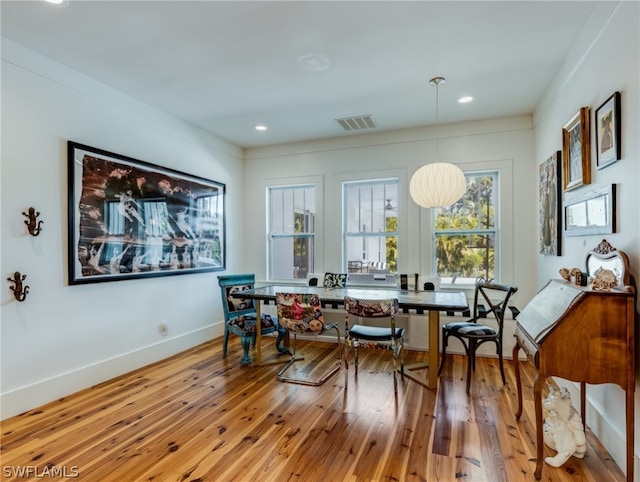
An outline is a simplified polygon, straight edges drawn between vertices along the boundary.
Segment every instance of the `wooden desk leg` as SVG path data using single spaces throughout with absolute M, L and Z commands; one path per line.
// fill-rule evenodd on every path
M 539 371 L 535 379 L 533 396 L 534 396 L 535 419 L 536 429 L 536 448 L 537 452 L 536 467 L 534 475 L 536 480 L 540 480 L 541 476 L 544 456 L 543 429 L 542 410 L 542 387 L 546 380 L 546 377 L 541 375 Z
M 582 381 L 584 382 L 580 382 L 580 406 L 582 426 L 586 432 L 586 382 Z
M 519 420 L 522 414 L 523 408 L 522 400 L 521 379 L 520 371 L 519 354 L 520 347 L 518 343 L 516 343 L 513 348 L 512 353 L 512 361 L 513 363 L 516 381 L 516 385 L 518 405 L 518 409 L 515 415 L 517 420 Z
M 634 396 L 635 392 L 634 387 L 635 380 L 632 378 L 628 383 L 626 390 L 626 463 L 626 478 L 627 482 L 633 482 L 634 466 Z M 634 376 L 632 371 L 632 376 Z

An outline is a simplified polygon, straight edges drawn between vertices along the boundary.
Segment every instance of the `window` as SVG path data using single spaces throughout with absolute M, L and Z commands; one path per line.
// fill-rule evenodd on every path
M 343 182 L 343 203 L 344 208 L 343 221 L 344 244 L 343 255 L 349 272 L 367 272 L 372 269 L 387 269 L 393 273 L 397 272 L 398 252 L 398 178 L 372 181 Z
M 441 277 L 443 283 L 464 283 L 473 284 L 478 276 L 488 279 L 497 278 L 496 255 L 498 235 L 498 172 L 481 172 L 465 173 L 467 184 L 467 191 L 461 200 L 451 206 L 436 209 L 434 213 L 434 246 L 436 274 Z
M 269 240 L 269 279 L 287 280 L 296 279 L 306 279 L 307 273 L 314 272 L 315 238 L 315 185 L 299 185 L 297 186 L 275 187 L 267 188 L 268 192 Z

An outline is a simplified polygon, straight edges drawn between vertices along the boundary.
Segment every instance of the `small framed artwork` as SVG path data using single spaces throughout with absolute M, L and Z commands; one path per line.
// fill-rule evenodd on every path
M 575 236 L 616 233 L 616 183 L 605 186 L 568 194 L 565 198 L 564 207 L 565 231 L 567 236 Z
M 595 111 L 596 133 L 596 165 L 597 169 L 601 169 L 621 159 L 621 133 L 620 92 L 615 92 Z
M 568 191 L 587 184 L 591 183 L 590 141 L 589 107 L 582 107 L 563 127 L 563 148 L 562 152 L 563 166 L 562 174 L 563 184 L 563 190 Z
M 561 256 L 562 225 L 560 219 L 562 210 L 561 201 L 561 152 L 557 151 L 539 166 L 539 184 L 540 222 L 540 254 Z
M 68 258 L 69 284 L 77 284 L 223 270 L 225 266 L 225 187 L 226 185 L 103 150 L 68 141 Z

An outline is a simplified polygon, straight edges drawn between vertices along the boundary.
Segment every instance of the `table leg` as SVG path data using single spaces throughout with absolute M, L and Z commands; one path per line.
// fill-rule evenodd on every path
M 256 349 L 257 365 L 262 367 L 261 339 L 261 304 L 260 300 L 256 300 L 256 343 Z
M 279 353 L 276 354 L 275 358 L 269 360 L 263 361 L 262 356 L 262 351 L 261 316 L 261 304 L 260 300 L 256 300 L 255 308 L 256 307 L 256 362 L 257 366 L 266 366 L 287 363 L 291 360 L 290 356 L 285 356 L 285 354 Z M 285 342 L 287 349 L 289 345 L 288 332 Z M 300 356 L 296 356 L 295 360 L 301 360 L 305 357 Z
M 405 376 L 414 381 L 430 389 L 436 389 L 438 381 L 437 371 L 438 367 L 439 345 L 440 323 L 440 315 L 439 310 L 430 310 L 428 315 L 429 331 L 429 361 L 426 363 L 418 363 L 404 366 L 400 368 Z M 424 369 L 429 368 L 428 375 L 428 379 L 413 372 L 416 370 Z
M 437 370 L 439 365 L 438 361 L 439 349 L 440 319 L 440 314 L 438 310 L 429 310 L 429 359 L 430 367 L 428 378 L 428 388 L 433 389 L 437 388 L 438 377 Z

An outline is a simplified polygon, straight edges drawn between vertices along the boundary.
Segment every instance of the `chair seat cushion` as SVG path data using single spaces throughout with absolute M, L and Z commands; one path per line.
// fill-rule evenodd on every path
M 475 337 L 491 337 L 496 335 L 497 331 L 490 327 L 473 323 L 468 323 L 467 326 L 462 327 L 458 330 L 458 334 L 466 336 Z
M 349 330 L 350 337 L 359 339 L 379 341 L 391 340 L 392 338 L 391 328 L 387 327 L 376 327 L 361 325 L 353 325 Z M 402 338 L 404 333 L 404 328 L 396 328 L 396 338 Z
M 237 335 L 244 335 L 254 333 L 256 332 L 256 312 L 251 313 L 246 313 L 230 319 L 227 324 L 230 330 Z M 261 314 L 261 324 L 262 334 L 268 334 L 274 332 L 277 327 L 275 320 L 268 314 Z
M 451 322 L 444 325 L 443 324 L 443 329 L 452 333 L 458 333 L 461 329 L 466 327 L 470 325 L 474 326 L 478 326 L 477 323 L 466 321 L 460 321 L 456 322 Z

